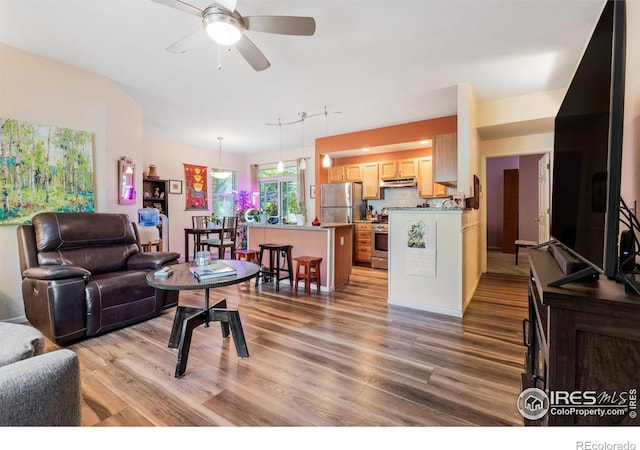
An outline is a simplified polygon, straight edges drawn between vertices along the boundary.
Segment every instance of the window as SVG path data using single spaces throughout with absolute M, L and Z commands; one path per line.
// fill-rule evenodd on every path
M 297 184 L 297 165 L 285 167 L 284 171 L 279 174 L 275 168 L 265 168 L 258 171 L 260 201 L 260 209 L 266 212 L 268 217 L 271 217 L 270 221 L 274 222 L 295 223 L 295 216 L 297 203 L 297 196 L 296 192 Z
M 226 216 L 235 216 L 235 192 L 237 191 L 238 175 L 238 171 L 230 171 L 232 175 L 225 179 L 218 179 L 214 177 L 211 177 L 212 195 L 212 213 L 216 215 L 216 217 L 220 219 Z

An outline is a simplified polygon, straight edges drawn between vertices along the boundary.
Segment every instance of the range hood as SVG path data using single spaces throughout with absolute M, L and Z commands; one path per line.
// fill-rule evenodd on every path
M 403 187 L 412 187 L 417 185 L 417 179 L 414 177 L 410 178 L 401 178 L 385 180 L 380 180 L 380 188 Z

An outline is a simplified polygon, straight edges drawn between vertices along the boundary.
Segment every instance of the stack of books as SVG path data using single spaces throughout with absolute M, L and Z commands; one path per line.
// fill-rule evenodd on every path
M 196 278 L 200 281 L 221 277 L 231 276 L 237 273 L 236 269 L 225 263 L 219 262 L 208 265 L 202 266 L 194 266 L 190 268 L 190 270 Z

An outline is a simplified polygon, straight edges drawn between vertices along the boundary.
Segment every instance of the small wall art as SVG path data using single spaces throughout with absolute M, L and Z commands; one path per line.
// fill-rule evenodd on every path
M 169 183 L 169 193 L 174 194 L 182 194 L 182 181 L 180 180 L 170 180 Z

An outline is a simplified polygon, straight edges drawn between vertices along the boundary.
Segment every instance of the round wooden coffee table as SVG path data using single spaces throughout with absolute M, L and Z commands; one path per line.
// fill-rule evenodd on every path
M 259 271 L 259 266 L 254 263 L 241 260 L 222 260 L 227 264 L 235 268 L 236 274 L 200 281 L 193 275 L 189 268 L 195 265 L 190 262 L 170 266 L 173 273 L 169 278 L 155 278 L 155 271 L 149 272 L 146 277 L 147 283 L 156 289 L 171 290 L 198 290 L 203 289 L 205 293 L 204 304 L 202 308 L 177 306 L 168 347 L 173 348 L 178 347 L 178 354 L 175 375 L 177 379 L 185 373 L 193 330 L 200 325 L 209 326 L 209 322 L 216 321 L 221 323 L 223 338 L 228 337 L 231 332 L 238 357 L 248 357 L 249 355 L 238 310 L 226 309 L 226 299 L 222 299 L 212 306 L 209 305 L 210 297 L 210 289 L 241 283 L 256 277 Z

